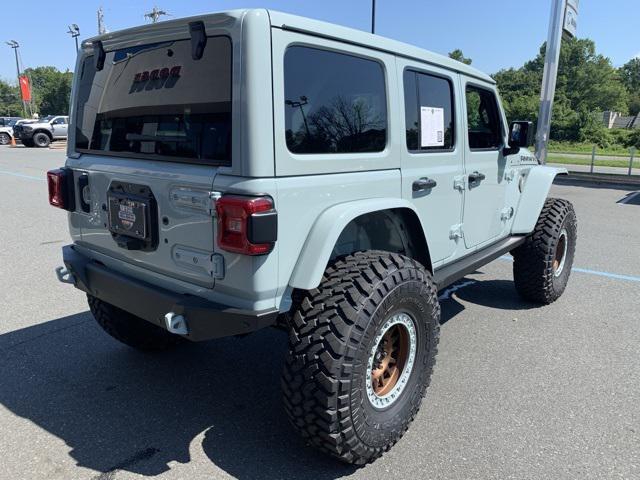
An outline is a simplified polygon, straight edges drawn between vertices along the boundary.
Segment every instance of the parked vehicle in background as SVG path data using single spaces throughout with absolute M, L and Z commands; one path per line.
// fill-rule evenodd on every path
M 14 134 L 16 138 L 21 140 L 24 145 L 28 147 L 38 147 L 43 148 L 49 146 L 51 142 L 59 140 L 66 140 L 68 135 L 68 126 L 69 116 L 53 116 L 51 115 L 32 122 L 26 122 L 19 124 L 14 127 Z
M 8 145 L 13 137 L 13 131 L 12 127 L 6 126 L 2 126 L 4 127 L 0 127 L 0 145 Z
M 13 128 L 18 121 L 22 120 L 22 117 L 0 117 L 0 145 L 8 145 L 11 141 L 14 136 Z
M 380 36 L 273 11 L 241 10 L 127 29 L 83 42 L 72 94 L 74 108 L 66 167 L 48 172 L 50 205 L 67 210 L 73 244 L 64 247 L 58 277 L 87 293 L 89 307 L 98 324 L 115 339 L 139 350 L 162 350 L 181 342 L 245 334 L 276 324 L 289 331 L 289 347 L 282 377 L 285 409 L 294 428 L 313 445 L 351 464 L 371 462 L 398 442 L 419 410 L 435 361 L 441 320 L 437 292 L 501 255 L 512 253 L 515 288 L 526 300 L 549 305 L 563 294 L 569 278 L 576 244 L 577 218 L 569 201 L 547 198 L 554 177 L 567 171 L 540 165 L 528 148 L 534 139 L 532 122 L 507 123 L 493 78 L 465 64 Z
M 0 117 L 0 127 L 2 127 L 13 126 L 10 124 L 15 124 L 16 121 L 21 120 L 22 120 L 22 117 Z

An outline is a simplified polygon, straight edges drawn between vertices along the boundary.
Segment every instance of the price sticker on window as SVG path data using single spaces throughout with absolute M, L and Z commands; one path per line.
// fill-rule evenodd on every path
M 421 106 L 421 147 L 444 147 L 444 108 Z

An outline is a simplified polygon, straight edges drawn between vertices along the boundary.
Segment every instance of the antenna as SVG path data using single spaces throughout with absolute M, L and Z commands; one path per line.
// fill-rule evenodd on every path
M 157 6 L 154 6 L 151 12 L 147 13 L 144 14 L 144 17 L 151 20 L 151 23 L 157 23 L 157 22 L 161 16 L 169 16 L 170 14 L 163 10 L 158 9 Z

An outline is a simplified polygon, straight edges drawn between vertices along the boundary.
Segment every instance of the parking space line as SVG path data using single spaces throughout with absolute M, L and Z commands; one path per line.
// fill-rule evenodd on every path
M 31 180 L 44 181 L 45 179 L 46 178 L 28 175 L 15 172 L 0 170 L 0 174 L 2 174 L 16 177 L 21 178 L 23 178 Z
M 574 267 L 573 266 L 572 271 L 583 273 L 596 276 L 600 276 L 614 279 L 619 280 L 636 282 L 640 282 L 640 277 L 613 273 L 582 268 Z M 501 260 L 506 261 L 513 262 L 513 257 L 506 255 L 498 258 Z

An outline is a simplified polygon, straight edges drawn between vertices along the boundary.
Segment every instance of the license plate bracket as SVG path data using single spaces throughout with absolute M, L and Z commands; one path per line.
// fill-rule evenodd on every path
M 154 197 L 149 187 L 121 182 L 114 182 L 110 185 L 107 195 L 108 227 L 115 241 L 120 247 L 130 250 L 154 250 L 157 246 L 158 233 L 157 216 L 157 205 Z
M 124 195 L 108 194 L 109 220 L 109 228 L 112 233 L 119 235 L 124 235 L 143 240 L 148 240 L 148 203 L 139 199 L 134 199 Z

